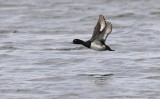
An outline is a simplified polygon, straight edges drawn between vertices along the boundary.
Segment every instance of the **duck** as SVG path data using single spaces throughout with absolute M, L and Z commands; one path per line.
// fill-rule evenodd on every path
M 114 51 L 116 50 L 112 50 L 109 46 L 105 44 L 105 42 L 108 36 L 112 31 L 112 26 L 111 22 L 106 22 L 106 21 L 103 15 L 99 15 L 99 18 L 97 23 L 95 27 L 94 28 L 94 29 L 91 39 L 87 40 L 88 41 L 84 41 L 80 39 L 75 39 L 73 40 L 73 44 L 80 44 L 88 48 L 99 51 L 106 51 L 106 50 L 110 51 Z

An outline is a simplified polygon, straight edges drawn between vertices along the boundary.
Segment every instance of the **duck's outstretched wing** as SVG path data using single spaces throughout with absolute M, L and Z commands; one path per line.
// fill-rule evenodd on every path
M 91 41 L 95 40 L 95 37 L 96 39 L 98 35 L 104 30 L 106 26 L 106 22 L 104 16 L 103 15 L 99 15 L 99 18 L 97 23 L 94 29 L 93 34 L 90 40 L 88 41 Z
M 106 24 L 104 30 L 101 34 L 102 35 L 99 35 L 101 41 L 105 42 L 108 36 L 112 31 L 112 24 L 110 22 L 106 22 L 108 23 L 104 23 Z

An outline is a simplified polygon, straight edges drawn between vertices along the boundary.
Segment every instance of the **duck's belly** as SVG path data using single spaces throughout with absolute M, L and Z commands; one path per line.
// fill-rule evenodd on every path
M 92 42 L 91 45 L 91 49 L 92 49 L 100 51 L 106 50 L 105 45 L 104 45 L 99 42 Z

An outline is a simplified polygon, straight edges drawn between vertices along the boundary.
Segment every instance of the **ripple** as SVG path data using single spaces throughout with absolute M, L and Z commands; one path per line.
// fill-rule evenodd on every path
M 48 92 L 44 91 L 37 90 L 29 89 L 0 89 L 0 93 L 13 93 L 26 94 L 46 94 Z
M 158 15 L 159 17 L 160 13 L 159 11 L 156 11 L 154 12 L 149 13 L 152 15 Z
M 145 79 L 149 79 L 156 80 L 160 80 L 160 76 L 148 76 L 150 77 L 146 77 Z
M 79 76 L 85 76 L 88 77 L 86 76 L 90 77 L 101 78 L 112 76 L 114 75 L 112 73 L 104 74 L 96 74 L 92 73 L 90 74 L 79 74 Z
M 18 48 L 11 45 L 3 45 L 5 46 L 1 46 L 0 49 L 1 50 L 14 50 L 18 49 Z
M 39 81 L 37 82 L 43 81 L 47 81 L 45 82 L 52 81 L 61 81 L 65 79 L 64 77 L 45 77 L 43 78 L 37 78 L 29 80 L 30 81 Z
M 114 18 L 122 18 L 134 16 L 134 13 L 123 13 L 125 14 L 121 14 L 111 17 Z
M 19 31 L 15 30 L 0 30 L 0 34 L 13 33 L 17 33 Z
M 43 49 L 44 50 L 52 50 L 65 51 L 78 50 L 80 50 L 84 48 L 85 47 L 77 47 L 73 48 L 63 48 L 51 49 L 53 48 Z

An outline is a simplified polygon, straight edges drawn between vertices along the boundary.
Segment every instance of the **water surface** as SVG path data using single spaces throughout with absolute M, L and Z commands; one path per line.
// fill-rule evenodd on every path
M 0 76 L 0 93 L 1 99 L 156 99 L 160 98 L 160 67 L 160 48 L 160 34 L 159 24 L 160 22 L 160 0 L 111 0 L 67 0 L 63 1 L 57 0 L 1 0 L 0 3 Z M 113 31 L 109 36 L 106 42 L 110 47 L 116 51 L 112 52 L 106 51 L 95 51 L 84 47 L 80 45 L 75 45 L 71 43 L 74 38 L 79 38 L 87 41 L 91 36 L 95 25 L 98 19 L 99 14 L 103 14 L 105 16 L 106 20 L 112 22 L 113 26 Z

